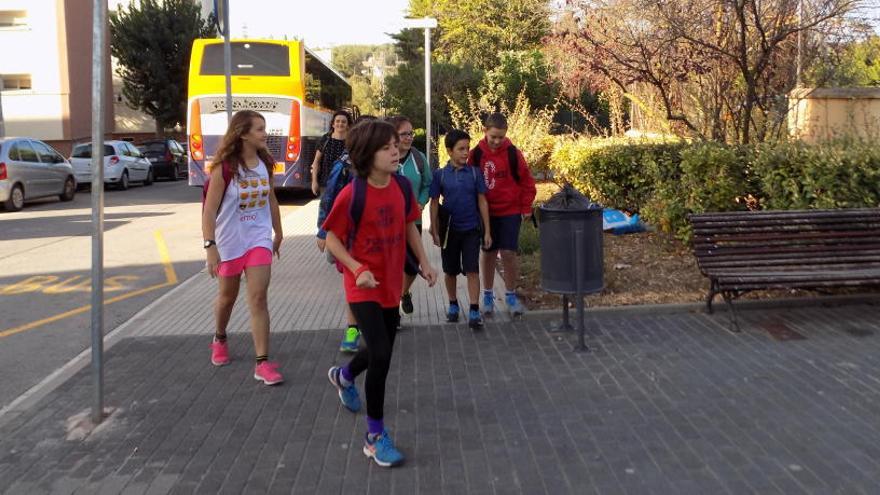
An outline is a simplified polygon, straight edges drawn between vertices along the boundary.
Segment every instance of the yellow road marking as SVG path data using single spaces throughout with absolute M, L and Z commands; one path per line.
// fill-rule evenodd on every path
M 171 262 L 167 247 L 159 230 L 156 230 L 154 235 L 162 262 L 165 268 L 166 282 L 141 289 L 140 289 L 105 300 L 103 304 L 107 305 L 141 295 L 159 289 L 175 285 L 178 281 L 175 271 Z M 50 323 L 87 312 L 91 310 L 90 304 L 57 315 L 32 322 L 5 330 L 0 331 L 0 338 L 6 337 L 26 331 Z
M 154 238 L 156 242 L 162 264 L 164 264 L 167 283 L 172 285 L 177 283 L 178 281 L 175 270 L 174 270 L 166 244 L 160 230 L 156 230 L 154 233 Z
M 5 330 L 0 332 L 0 338 L 23 332 L 28 330 L 72 316 L 84 313 L 91 310 L 90 304 L 57 315 Z M 173 285 L 167 282 L 141 289 L 105 300 L 104 303 L 106 305 L 121 301 L 159 289 Z

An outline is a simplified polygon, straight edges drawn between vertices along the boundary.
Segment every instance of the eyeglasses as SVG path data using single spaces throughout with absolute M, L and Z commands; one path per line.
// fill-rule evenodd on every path
M 410 138 L 414 137 L 414 134 L 416 134 L 412 131 L 408 131 L 410 132 L 401 132 L 397 134 L 402 137 L 406 137 Z

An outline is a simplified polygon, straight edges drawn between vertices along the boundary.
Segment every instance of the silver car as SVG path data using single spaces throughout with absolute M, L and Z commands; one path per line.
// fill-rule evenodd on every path
M 71 201 L 75 196 L 77 184 L 72 166 L 65 158 L 50 146 L 40 140 L 25 138 L 8 137 L 0 139 L 0 202 L 6 211 L 17 211 L 22 209 L 26 200 L 42 197 L 57 195 L 61 201 Z

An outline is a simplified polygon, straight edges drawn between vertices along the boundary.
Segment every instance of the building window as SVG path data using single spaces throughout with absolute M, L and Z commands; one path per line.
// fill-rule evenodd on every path
M 27 27 L 27 12 L 24 10 L 0 10 L 0 29 L 7 28 L 22 28 Z
M 32 90 L 31 75 L 27 74 L 3 74 L 2 76 L 3 90 Z

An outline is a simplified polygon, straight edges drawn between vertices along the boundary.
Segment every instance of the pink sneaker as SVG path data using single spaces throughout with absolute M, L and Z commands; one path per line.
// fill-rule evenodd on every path
M 212 352 L 211 357 L 211 361 L 214 366 L 224 366 L 229 364 L 230 362 L 228 347 L 227 342 L 220 342 L 215 339 L 210 345 Z
M 283 377 L 277 370 L 280 364 L 268 361 L 264 361 L 256 365 L 254 373 L 254 378 L 261 381 L 267 385 L 274 385 L 283 382 Z

